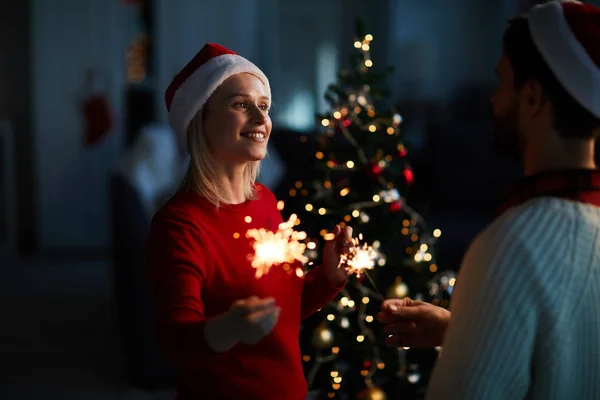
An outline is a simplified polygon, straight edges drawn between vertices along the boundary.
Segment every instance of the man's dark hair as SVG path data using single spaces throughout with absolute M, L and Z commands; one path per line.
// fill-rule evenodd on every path
M 519 17 L 510 21 L 503 38 L 504 53 L 510 62 L 514 70 L 514 84 L 517 89 L 521 88 L 528 80 L 535 80 L 540 84 L 544 92 L 544 97 L 553 104 L 555 128 L 562 137 L 577 139 L 591 139 L 597 136 L 600 125 L 600 120 L 584 108 L 569 94 L 550 69 L 535 45 L 531 35 L 528 20 L 524 17 Z

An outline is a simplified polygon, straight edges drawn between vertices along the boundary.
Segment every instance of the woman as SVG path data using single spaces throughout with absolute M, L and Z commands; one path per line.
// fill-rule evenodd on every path
M 165 353 L 182 370 L 178 399 L 304 399 L 307 392 L 298 340 L 300 321 L 331 301 L 345 284 L 347 274 L 338 267 L 340 253 L 351 238 L 351 229 L 334 228 L 335 239 L 325 245 L 323 265 L 312 270 L 303 279 L 276 267 L 258 280 L 248 258 L 253 249 L 244 232 L 252 228 L 276 229 L 282 221 L 274 195 L 265 187 L 255 183 L 261 161 L 265 156 L 272 125 L 269 115 L 271 96 L 268 79 L 253 63 L 220 46 L 208 43 L 173 80 L 166 93 L 166 102 L 171 125 L 190 155 L 190 164 L 182 188 L 153 218 L 149 239 L 148 273 L 152 294 L 157 306 L 159 341 Z

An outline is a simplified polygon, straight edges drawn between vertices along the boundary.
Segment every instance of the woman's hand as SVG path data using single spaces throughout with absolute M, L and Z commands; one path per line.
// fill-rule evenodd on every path
M 232 306 L 229 312 L 235 326 L 237 326 L 240 332 L 240 341 L 246 344 L 255 344 L 268 334 L 275 326 L 278 320 L 282 308 L 275 305 L 275 301 L 272 297 L 261 299 L 255 296 L 249 297 L 251 298 L 236 301 Z
M 282 308 L 275 305 L 275 301 L 272 297 L 261 299 L 255 296 L 236 301 L 231 307 L 229 311 L 208 320 L 205 329 L 205 339 L 208 345 L 216 352 L 223 352 L 228 350 L 239 342 L 252 345 L 255 344 L 267 335 L 273 329 L 277 322 Z
M 351 244 L 353 231 L 351 227 L 347 226 L 342 230 L 339 225 L 336 225 L 332 233 L 334 234 L 334 238 L 326 242 L 323 253 L 323 261 L 322 266 L 324 275 L 333 285 L 337 285 L 343 283 L 349 275 L 344 268 L 340 268 L 340 255 L 348 251 L 348 248 Z

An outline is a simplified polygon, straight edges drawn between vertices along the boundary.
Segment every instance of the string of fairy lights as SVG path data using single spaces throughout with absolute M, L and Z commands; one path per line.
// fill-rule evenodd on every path
M 300 180 L 289 192 L 290 197 L 302 196 L 311 199 L 304 204 L 305 211 L 313 215 L 338 218 L 342 227 L 347 224 L 367 224 L 370 220 L 369 211 L 378 207 L 388 207 L 391 212 L 402 210 L 407 217 L 402 221 L 401 233 L 414 244 L 404 250 L 417 263 L 428 263 L 430 272 L 435 273 L 437 269 L 432 250 L 441 233 L 439 229 L 431 231 L 420 214 L 410 207 L 393 183 L 386 180 L 383 172 L 394 159 L 394 155 L 378 150 L 373 162 L 352 132 L 388 135 L 389 138 L 398 137 L 398 142 L 395 148 L 396 157 L 405 158 L 408 151 L 400 140 L 402 119 L 400 113 L 394 113 L 390 116 L 378 115 L 373 104 L 369 85 L 364 85 L 357 90 L 351 91 L 343 101 L 337 101 L 329 115 L 321 117 L 320 122 L 328 138 L 340 133 L 356 152 L 356 158 L 341 162 L 317 150 L 314 157 L 326 166 L 324 179 L 312 181 L 312 188 L 306 188 Z M 324 307 L 322 312 L 326 317 L 313 332 L 312 343 L 317 351 L 307 377 L 309 388 L 313 386 L 316 376 L 323 365 L 330 365 L 329 378 L 331 388 L 327 393 L 327 398 L 335 398 L 342 385 L 344 372 L 337 367 L 335 362 L 340 355 L 340 349 L 336 344 L 334 333 L 328 324 L 335 323 L 344 330 L 350 328 L 350 316 L 356 313 L 359 332 L 355 339 L 357 343 L 369 343 L 369 355 L 364 361 L 360 372 L 366 387 L 360 395 L 364 399 L 375 398 L 385 399 L 385 393 L 373 384 L 375 373 L 387 367 L 382 360 L 376 336 L 370 326 L 375 316 L 368 313 L 368 306 L 372 299 L 381 297 L 377 288 L 356 279 L 354 287 L 360 293 L 355 301 L 349 291 L 344 289 L 339 300 Z M 348 185 L 340 188 L 332 183 L 331 173 L 349 173 L 368 168 L 379 189 L 369 198 L 342 206 L 330 207 L 318 205 L 334 194 L 343 198 L 349 195 L 353 189 Z M 368 73 L 373 64 L 370 53 L 373 36 L 367 33 L 361 40 L 355 40 L 354 46 L 362 55 L 360 73 Z M 404 374 L 408 382 L 415 383 L 420 379 L 418 368 L 413 365 L 407 365 L 405 355 L 407 349 L 398 349 L 399 374 Z M 387 297 L 402 298 L 409 294 L 409 287 L 398 277 L 387 292 Z M 430 292 L 451 290 L 456 278 L 445 275 L 430 284 Z M 371 258 L 377 267 L 384 267 L 387 261 L 378 241 L 373 241 Z M 307 244 L 307 257 L 313 261 L 317 258 L 316 241 L 310 240 Z M 413 181 L 412 168 L 406 162 L 402 174 L 408 185 Z M 323 228 L 319 234 L 325 240 L 331 240 L 334 234 Z M 308 363 L 312 357 L 304 354 L 303 360 Z
M 437 270 L 432 249 L 442 232 L 437 228 L 431 232 L 422 216 L 408 205 L 393 183 L 386 180 L 381 172 L 393 161 L 393 156 L 378 150 L 373 163 L 355 137 L 353 131 L 374 133 L 382 132 L 391 137 L 400 137 L 401 116 L 395 112 L 391 117 L 379 116 L 375 112 L 368 85 L 364 85 L 358 92 L 349 93 L 346 101 L 338 101 L 329 117 L 322 118 L 321 123 L 330 137 L 339 132 L 356 151 L 357 159 L 340 163 L 331 158 L 325 162 L 325 153 L 317 150 L 315 158 L 326 163 L 325 179 L 313 181 L 312 194 L 299 180 L 289 192 L 291 197 L 301 196 L 311 198 L 304 205 L 305 210 L 312 215 L 338 218 L 341 226 L 353 223 L 366 224 L 370 221 L 369 212 L 377 207 L 387 206 L 390 212 L 404 211 L 406 217 L 399 232 L 413 243 L 404 250 L 414 260 L 414 264 L 428 263 L 430 272 L 434 274 Z M 344 372 L 335 362 L 340 356 L 340 347 L 336 346 L 336 338 L 329 324 L 335 323 L 343 329 L 351 328 L 350 317 L 357 314 L 358 335 L 354 338 L 357 343 L 369 343 L 368 355 L 364 360 L 360 374 L 364 378 L 365 388 L 358 396 L 362 399 L 386 399 L 385 393 L 372 382 L 377 371 L 387 368 L 381 356 L 376 337 L 371 326 L 375 316 L 369 313 L 368 306 L 373 298 L 383 301 L 384 297 L 366 270 L 386 266 L 387 259 L 377 239 L 370 244 L 362 243 L 362 234 L 353 239 L 349 252 L 342 256 L 341 263 L 348 273 L 367 277 L 369 281 L 356 279 L 353 288 L 359 293 L 355 300 L 347 287 L 342 290 L 340 299 L 323 307 L 324 319 L 313 332 L 312 343 L 317 351 L 307 378 L 311 389 L 320 369 L 326 364 L 330 365 L 328 398 L 335 398 L 342 385 Z M 278 231 L 272 232 L 262 229 L 251 229 L 246 232 L 246 237 L 253 240 L 252 265 L 256 270 L 258 280 L 276 264 L 289 273 L 303 278 L 305 272 L 299 265 L 311 265 L 318 256 L 316 239 L 308 237 L 306 233 L 294 230 L 302 221 L 293 213 L 289 220 L 280 224 Z M 378 183 L 379 189 L 368 199 L 349 203 L 341 207 L 328 207 L 314 205 L 325 202 L 338 189 L 340 198 L 347 196 L 352 190 L 348 184 L 334 189 L 330 175 L 332 171 L 350 173 L 357 168 L 370 169 L 373 180 Z M 456 279 L 452 273 L 440 273 L 429 281 L 429 295 L 434 297 L 440 293 L 451 293 Z M 395 374 L 405 377 L 408 382 L 417 383 L 421 377 L 417 366 L 406 363 L 406 349 L 397 349 L 399 370 Z M 369 51 L 373 36 L 369 34 L 353 45 L 362 53 L 360 72 L 365 74 L 373 65 Z M 409 295 L 409 286 L 398 276 L 386 293 L 388 298 L 403 298 Z M 404 162 L 403 177 L 409 185 L 413 181 L 412 169 Z M 398 157 L 403 158 L 408 154 L 403 144 L 399 142 L 396 146 Z M 333 233 L 324 228 L 319 233 L 324 240 L 334 239 Z M 360 114 L 366 111 L 369 118 L 368 123 L 361 123 Z M 279 201 L 277 206 L 280 211 L 284 209 L 284 201 Z M 311 362 L 311 356 L 304 354 L 303 361 Z M 447 300 L 441 299 L 440 305 L 447 306 Z

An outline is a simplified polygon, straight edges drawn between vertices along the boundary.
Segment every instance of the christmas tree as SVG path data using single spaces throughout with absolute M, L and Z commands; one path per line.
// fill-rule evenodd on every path
M 319 115 L 318 120 L 324 129 L 315 142 L 316 173 L 312 182 L 297 181 L 286 199 L 284 213 L 298 213 L 300 228 L 308 234 L 308 257 L 315 261 L 321 258 L 322 244 L 333 235 L 325 228 L 332 229 L 336 224 L 353 226 L 355 235 L 361 235 L 370 252 L 373 268 L 352 276 L 345 288 L 337 298 L 304 323 L 301 338 L 304 364 L 310 391 L 318 398 L 357 398 L 361 399 L 416 398 L 421 396 L 437 354 L 436 350 L 391 349 L 385 346 L 382 326 L 374 320 L 384 298 L 402 298 L 407 296 L 447 306 L 455 279 L 452 273 L 439 273 L 433 253 L 435 241 L 442 233 L 438 230 L 430 230 L 421 215 L 407 204 L 406 195 L 413 180 L 413 173 L 408 161 L 408 152 L 401 133 L 402 117 L 395 109 L 383 113 L 375 108 L 390 95 L 385 89 L 385 80 L 392 68 L 377 72 L 369 52 L 374 38 L 364 31 L 364 26 L 359 20 L 349 69 L 340 72 L 336 83 L 329 86 L 324 95 L 331 109 L 326 115 Z

